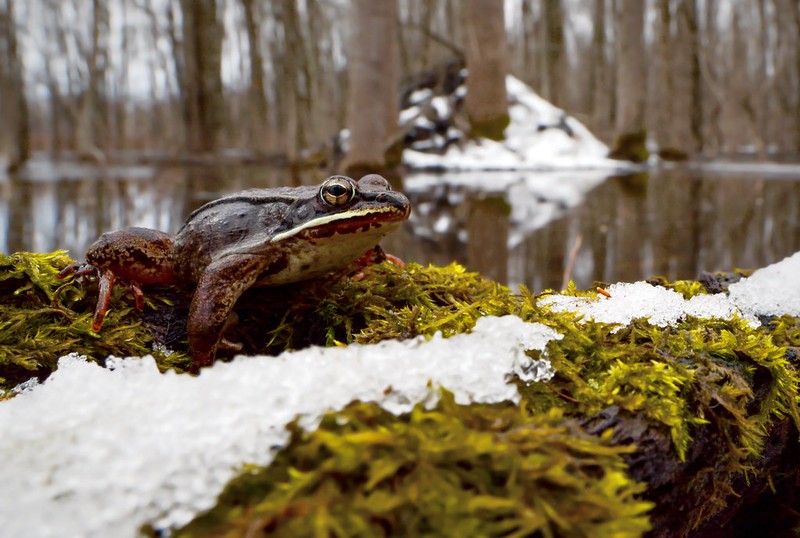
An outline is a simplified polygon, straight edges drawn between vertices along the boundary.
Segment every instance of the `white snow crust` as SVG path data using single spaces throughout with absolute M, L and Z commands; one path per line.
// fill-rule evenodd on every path
M 66 537 L 132 537 L 147 522 L 164 529 L 184 524 L 198 513 L 212 506 L 222 487 L 244 463 L 269 464 L 275 449 L 287 441 L 286 424 L 299 416 L 304 427 L 314 428 L 325 411 L 339 409 L 355 399 L 376 402 L 393 413 L 407 412 L 417 403 L 435 404 L 440 386 L 453 392 L 458 403 L 518 400 L 517 388 L 506 381 L 512 371 L 531 381 L 546 380 L 554 374 L 548 360 L 531 361 L 523 352 L 527 349 L 543 350 L 547 342 L 561 336 L 545 326 L 510 316 L 481 318 L 472 333 L 445 339 L 389 341 L 367 346 L 352 345 L 345 348 L 312 348 L 275 357 L 241 358 L 204 370 L 199 377 L 158 372 L 153 359 L 109 359 L 109 369 L 101 368 L 76 355 L 61 358 L 58 370 L 42 385 L 25 387 L 14 399 L 0 403 L 0 518 L 7 536 Z
M 689 315 L 701 318 L 729 319 L 736 314 L 755 326 L 760 324 L 758 316 L 789 314 L 793 316 L 800 316 L 800 252 L 775 264 L 756 271 L 749 277 L 729 286 L 729 294 L 702 295 L 686 300 L 677 292 L 643 282 L 615 284 L 607 288 L 610 298 L 599 295 L 595 298 L 574 297 L 559 295 L 553 295 L 542 299 L 543 304 L 549 304 L 554 311 L 573 311 L 600 322 L 625 325 L 637 318 L 648 318 L 653 325 L 664 326 L 672 324 Z

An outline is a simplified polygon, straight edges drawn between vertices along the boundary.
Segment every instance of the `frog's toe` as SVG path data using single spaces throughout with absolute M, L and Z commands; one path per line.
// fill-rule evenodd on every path
M 222 336 L 218 344 L 218 349 L 220 349 L 238 352 L 243 349 L 243 344 L 240 342 L 234 342 Z
M 130 282 L 128 285 L 130 290 L 134 297 L 135 305 L 136 309 L 140 311 L 144 311 L 144 295 L 142 291 L 141 286 L 136 282 Z
M 62 280 L 71 276 L 78 277 L 89 275 L 96 275 L 99 271 L 97 267 L 86 262 L 80 262 L 67 266 L 58 273 L 57 278 Z

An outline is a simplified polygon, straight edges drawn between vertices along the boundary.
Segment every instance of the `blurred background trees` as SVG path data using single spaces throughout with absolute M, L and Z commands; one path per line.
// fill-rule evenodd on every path
M 506 70 L 585 123 L 611 146 L 625 133 L 643 132 L 669 156 L 713 156 L 747 150 L 763 156 L 770 152 L 797 152 L 800 147 L 800 3 L 796 0 L 590 0 L 508 0 L 504 3 L 484 0 L 393 0 L 379 3 L 330 0 L 55 0 L 0 1 L 0 157 L 13 163 L 25 158 L 30 151 L 72 152 L 97 161 L 129 155 L 215 155 L 232 150 L 257 158 L 308 159 L 329 146 L 337 131 L 365 116 L 385 123 L 386 133 L 352 136 L 380 137 L 383 151 L 391 146 L 398 125 L 389 122 L 393 105 L 385 101 L 387 89 L 423 71 L 465 56 L 493 94 L 503 90 L 493 82 Z M 358 13 L 385 8 L 395 24 L 372 22 Z M 486 106 L 494 100 L 488 97 L 466 106 Z M 372 80 L 368 88 L 347 81 L 350 75 L 354 81 Z

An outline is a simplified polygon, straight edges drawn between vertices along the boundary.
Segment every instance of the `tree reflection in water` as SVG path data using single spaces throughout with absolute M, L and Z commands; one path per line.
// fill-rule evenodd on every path
M 405 228 L 384 240 L 385 249 L 408 261 L 441 264 L 457 261 L 494 279 L 513 284 L 524 284 L 537 291 L 547 288 L 561 288 L 566 273 L 581 288 L 600 282 L 632 281 L 660 274 L 670 279 L 695 277 L 702 271 L 760 267 L 779 260 L 800 249 L 800 175 L 775 175 L 708 173 L 687 169 L 674 169 L 606 179 L 577 199 L 560 198 L 558 187 L 536 193 L 528 192 L 534 172 L 519 172 L 520 181 L 482 190 L 463 181 L 452 184 L 436 180 L 431 186 L 407 189 L 414 211 Z M 67 248 L 73 257 L 81 257 L 87 245 L 104 231 L 132 225 L 151 227 L 174 233 L 192 209 L 222 194 L 253 187 L 268 187 L 289 183 L 287 171 L 254 166 L 214 166 L 194 167 L 162 166 L 103 169 L 73 166 L 32 169 L 25 178 L 12 178 L 0 187 L 0 251 L 7 253 L 19 250 L 47 251 Z M 306 183 L 317 183 L 327 174 L 319 170 L 305 178 Z

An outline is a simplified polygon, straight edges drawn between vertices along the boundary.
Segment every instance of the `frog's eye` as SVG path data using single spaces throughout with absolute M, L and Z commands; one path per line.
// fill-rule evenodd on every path
M 335 176 L 325 181 L 320 189 L 320 198 L 326 205 L 335 206 L 341 206 L 350 202 L 355 195 L 355 185 L 351 179 L 341 176 Z

